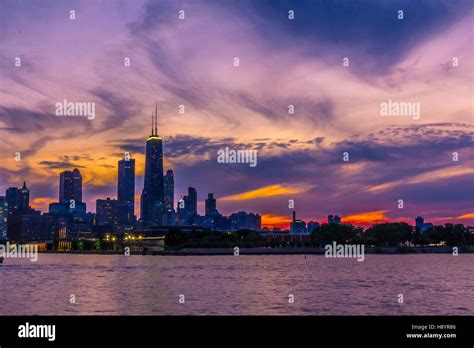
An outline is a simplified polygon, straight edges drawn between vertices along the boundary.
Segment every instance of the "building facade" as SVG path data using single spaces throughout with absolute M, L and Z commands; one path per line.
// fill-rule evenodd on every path
M 205 215 L 207 216 L 211 216 L 218 212 L 217 209 L 216 204 L 216 200 L 213 195 L 213 193 L 208 193 L 208 197 L 205 201 Z
M 7 230 L 8 210 L 8 205 L 7 201 L 6 196 L 0 196 L 0 241 L 3 241 L 7 239 Z
M 144 178 L 144 185 L 141 197 L 141 220 L 148 222 L 156 222 L 160 223 L 162 210 L 164 207 L 164 188 L 163 165 L 163 142 L 157 131 L 157 107 L 153 118 L 151 135 L 146 139 L 145 169 Z
M 165 208 L 167 211 L 174 210 L 174 175 L 173 170 L 169 169 L 164 177 L 164 202 Z
M 132 223 L 135 218 L 134 211 L 135 181 L 135 159 L 123 159 L 118 162 L 118 170 L 117 193 L 117 200 L 128 207 L 126 214 L 126 218 L 128 223 Z
M 60 173 L 59 192 L 59 203 L 70 203 L 72 199 L 76 202 L 82 202 L 82 178 L 81 174 L 77 168 L 72 171 L 65 171 Z

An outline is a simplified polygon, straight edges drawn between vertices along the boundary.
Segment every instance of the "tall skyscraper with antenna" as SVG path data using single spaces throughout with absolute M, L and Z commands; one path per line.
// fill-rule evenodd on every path
M 162 214 L 164 210 L 164 189 L 163 166 L 163 149 L 162 138 L 158 135 L 157 128 L 157 103 L 152 118 L 152 124 L 151 135 L 147 138 L 146 143 L 145 173 L 144 178 L 144 185 L 141 197 L 141 220 L 148 222 L 156 222 L 160 223 L 162 218 Z

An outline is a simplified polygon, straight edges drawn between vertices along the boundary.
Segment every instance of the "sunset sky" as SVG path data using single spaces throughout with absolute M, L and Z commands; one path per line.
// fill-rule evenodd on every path
M 406 221 L 412 223 L 419 214 L 435 224 L 450 222 L 474 225 L 473 90 L 473 1 L 464 1 L 233 1 L 229 0 L 149 1 L 0 1 L 0 196 L 11 186 L 20 187 L 25 180 L 31 191 L 31 206 L 46 212 L 48 204 L 58 200 L 59 172 L 78 167 L 84 179 L 83 196 L 90 211 L 95 211 L 95 199 L 116 196 L 117 162 L 127 150 L 137 162 L 136 196 L 142 193 L 145 139 L 150 133 L 152 109 L 158 101 L 158 132 L 164 140 L 165 169 L 174 169 L 176 201 L 191 186 L 197 188 L 200 214 L 208 192 L 214 192 L 220 212 L 226 215 L 241 210 L 260 213 L 266 226 L 286 226 L 291 216 L 287 200 L 294 199 L 298 218 L 323 222 L 329 214 L 339 214 L 345 221 L 363 225 L 386 221 Z M 227 146 L 232 149 L 258 149 L 258 165 L 217 163 L 217 151 Z M 96 118 L 55 116 L 55 104 L 64 100 L 75 102 L 96 102 Z M 421 118 L 380 116 L 380 104 L 387 101 L 420 102 Z M 295 20 L 288 20 L 288 10 L 295 10 Z M 404 10 L 404 20 L 397 19 L 397 10 Z M 397 208 L 397 199 L 404 199 L 404 209 Z M 124 57 L 130 57 L 131 67 L 124 67 Z M 343 162 L 343 152 L 349 152 L 349 162 Z M 185 11 L 185 20 L 178 19 L 180 9 Z M 294 105 L 295 114 L 288 114 L 288 105 Z M 234 57 L 240 58 L 240 67 L 234 67 Z M 343 67 L 343 57 L 349 58 L 349 67 Z M 21 58 L 21 67 L 14 66 L 16 57 Z M 179 105 L 185 105 L 185 114 L 179 114 Z M 15 161 L 15 152 L 21 152 L 21 161 Z M 70 9 L 75 11 L 76 19 L 70 20 Z M 453 161 L 453 152 L 459 153 L 459 161 Z M 453 57 L 460 63 L 453 67 Z

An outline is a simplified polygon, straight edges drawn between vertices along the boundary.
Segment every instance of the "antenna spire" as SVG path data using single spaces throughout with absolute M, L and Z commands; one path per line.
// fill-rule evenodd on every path
M 156 137 L 158 135 L 157 130 L 157 102 L 156 100 L 155 111 L 155 133 Z
M 154 131 L 154 121 L 153 112 L 152 115 L 152 123 L 151 134 L 153 137 Z

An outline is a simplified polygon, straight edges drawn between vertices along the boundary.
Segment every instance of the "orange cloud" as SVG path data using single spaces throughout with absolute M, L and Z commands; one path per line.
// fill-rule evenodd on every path
M 271 185 L 238 194 L 227 196 L 220 199 L 226 201 L 236 201 L 249 200 L 259 198 L 269 197 L 281 195 L 296 194 L 306 191 L 307 188 L 299 187 L 285 187 L 279 184 Z
M 358 224 L 373 224 L 387 222 L 390 220 L 383 214 L 388 210 L 384 210 L 382 211 L 366 212 L 347 216 L 341 219 L 341 221 L 345 223 Z
M 286 228 L 289 224 L 291 222 L 291 218 L 288 216 L 282 216 L 267 214 L 263 214 L 261 218 L 262 220 L 262 227 L 276 228 L 277 227 L 282 228 Z
M 388 190 L 396 187 L 402 185 L 410 185 L 429 182 L 446 179 L 459 176 L 468 175 L 474 174 L 474 168 L 469 168 L 455 167 L 453 168 L 445 168 L 425 173 L 420 174 L 408 179 L 398 180 L 377 185 L 368 187 L 368 192 L 374 192 Z
M 467 213 L 469 214 L 464 214 L 457 217 L 457 219 L 469 219 L 474 218 L 474 213 Z
M 57 199 L 48 197 L 36 197 L 38 198 L 34 198 L 30 203 L 31 207 L 38 210 L 44 211 L 48 211 L 50 203 L 57 202 Z

